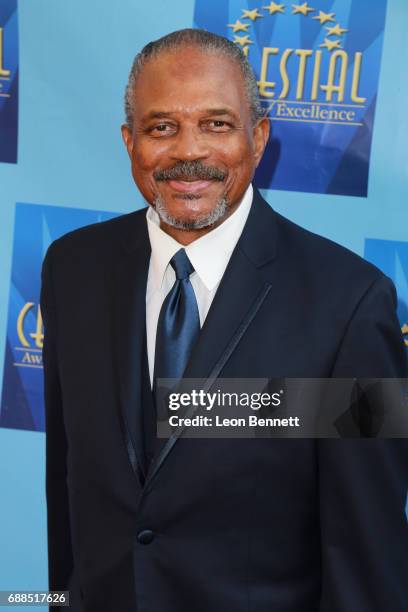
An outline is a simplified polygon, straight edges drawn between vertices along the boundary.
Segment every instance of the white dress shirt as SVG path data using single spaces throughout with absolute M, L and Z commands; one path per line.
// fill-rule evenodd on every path
M 149 266 L 146 296 L 146 325 L 148 361 L 151 384 L 153 379 L 157 323 L 163 301 L 171 289 L 176 279 L 174 270 L 169 263 L 171 259 L 180 248 L 184 248 L 195 270 L 189 278 L 196 297 L 200 320 L 200 326 L 202 327 L 231 255 L 242 232 L 251 207 L 253 196 L 253 191 L 251 183 L 246 191 L 240 204 L 231 216 L 214 229 L 186 246 L 182 245 L 161 229 L 159 216 L 153 208 L 149 206 L 146 215 L 149 237 L 152 251 Z

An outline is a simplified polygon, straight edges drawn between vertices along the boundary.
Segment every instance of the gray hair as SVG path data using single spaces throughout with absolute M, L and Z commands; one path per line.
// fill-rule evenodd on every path
M 126 123 L 131 130 L 133 126 L 133 104 L 135 85 L 142 68 L 150 59 L 155 58 L 161 53 L 175 50 L 184 45 L 196 46 L 204 52 L 222 54 L 235 62 L 241 71 L 243 77 L 252 117 L 254 124 L 264 115 L 259 98 L 256 77 L 250 64 L 243 52 L 237 45 L 226 38 L 201 29 L 183 29 L 171 33 L 155 41 L 148 43 L 136 56 L 133 62 L 125 92 L 125 109 Z

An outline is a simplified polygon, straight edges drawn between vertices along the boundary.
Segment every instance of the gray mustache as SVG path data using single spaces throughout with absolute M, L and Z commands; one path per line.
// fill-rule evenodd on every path
M 224 181 L 227 175 L 227 173 L 214 166 L 206 166 L 199 160 L 195 160 L 193 161 L 185 161 L 179 162 L 170 168 L 154 171 L 153 176 L 156 181 L 175 180 L 213 180 Z

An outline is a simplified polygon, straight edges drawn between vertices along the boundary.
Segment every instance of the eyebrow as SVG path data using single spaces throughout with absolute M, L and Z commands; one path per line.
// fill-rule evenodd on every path
M 147 121 L 153 119 L 158 119 L 171 118 L 178 113 L 167 111 L 152 110 L 149 113 L 142 117 L 142 121 Z M 204 116 L 223 116 L 227 115 L 236 119 L 238 118 L 236 114 L 230 109 L 226 108 L 211 108 L 203 111 Z

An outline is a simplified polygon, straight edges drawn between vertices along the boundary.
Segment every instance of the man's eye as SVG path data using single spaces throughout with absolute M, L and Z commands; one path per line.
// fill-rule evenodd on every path
M 232 126 L 230 124 L 223 120 L 210 120 L 207 124 L 208 128 L 213 131 L 217 131 L 220 132 L 229 130 Z
M 150 134 L 158 136 L 165 135 L 173 133 L 175 130 L 174 126 L 168 125 L 170 124 L 161 123 L 163 124 L 158 124 L 150 128 Z

